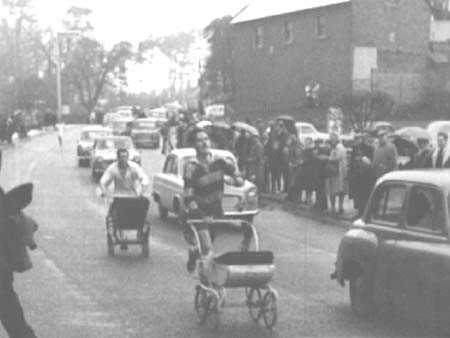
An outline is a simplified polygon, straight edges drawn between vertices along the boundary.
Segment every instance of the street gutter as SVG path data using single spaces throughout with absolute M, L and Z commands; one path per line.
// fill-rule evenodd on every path
M 285 201 L 283 196 L 268 194 L 261 194 L 260 198 L 263 203 L 266 202 L 277 205 L 281 209 L 294 215 L 299 216 L 306 217 L 310 219 L 322 222 L 327 224 L 334 225 L 344 228 L 348 228 L 352 225 L 353 221 L 353 216 L 346 214 L 334 214 L 315 211 L 309 206 L 300 204 L 299 202 L 295 202 Z

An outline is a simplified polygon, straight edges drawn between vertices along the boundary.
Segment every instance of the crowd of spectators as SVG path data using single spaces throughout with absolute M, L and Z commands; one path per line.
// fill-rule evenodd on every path
M 389 134 L 385 130 L 375 134 L 367 132 L 355 135 L 351 145 L 345 147 L 336 133 L 330 133 L 328 140 L 305 138 L 302 143 L 298 137 L 282 120 L 275 120 L 268 123 L 257 120 L 256 122 L 246 121 L 253 129 L 237 128 L 232 124 L 224 122 L 206 124 L 202 127 L 209 133 L 213 148 L 232 150 L 236 157 L 239 169 L 245 178 L 255 183 L 261 193 L 268 194 L 284 194 L 286 200 L 307 205 L 318 211 L 327 211 L 338 214 L 344 213 L 344 199 L 351 199 L 358 216 L 362 214 L 372 189 L 377 179 L 389 171 L 414 168 L 450 167 L 450 149 L 447 145 L 448 135 L 444 133 L 439 134 L 436 149 L 432 150 L 428 139 L 418 139 L 418 150 L 412 153 L 406 153 L 406 161 L 400 161 L 400 155 Z M 189 147 L 193 145 L 190 137 L 192 131 L 198 128 L 198 119 L 176 121 L 162 129 L 162 133 L 167 145 L 162 147 L 164 153 L 172 148 Z M 170 141 L 170 131 L 172 127 L 176 135 L 175 142 Z

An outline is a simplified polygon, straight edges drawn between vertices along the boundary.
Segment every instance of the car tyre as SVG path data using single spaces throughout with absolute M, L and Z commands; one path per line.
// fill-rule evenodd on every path
M 361 317 L 366 318 L 374 314 L 376 310 L 375 305 L 373 301 L 373 289 L 371 283 L 365 285 L 361 275 L 351 278 L 349 282 L 349 289 L 352 312 Z
M 168 210 L 160 204 L 162 203 L 160 202 L 159 201 L 158 206 L 159 215 L 162 220 L 166 220 L 168 216 Z

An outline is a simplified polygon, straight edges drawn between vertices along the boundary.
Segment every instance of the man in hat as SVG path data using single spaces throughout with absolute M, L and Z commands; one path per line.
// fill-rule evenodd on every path
M 396 169 L 397 167 L 397 161 L 398 155 L 396 147 L 392 144 L 388 138 L 387 131 L 383 130 L 379 130 L 377 134 L 378 138 L 378 144 L 374 150 L 373 159 L 373 166 L 377 177 L 380 177 L 385 174 Z
M 429 145 L 429 140 L 427 139 L 419 139 L 418 138 L 417 143 L 419 149 L 417 155 L 416 153 L 413 160 L 413 164 L 414 168 L 422 169 L 425 168 L 430 168 L 433 166 L 432 157 L 432 152 Z

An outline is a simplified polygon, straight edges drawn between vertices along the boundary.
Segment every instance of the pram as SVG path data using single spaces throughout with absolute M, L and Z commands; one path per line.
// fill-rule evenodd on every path
M 234 226 L 244 231 L 251 231 L 256 251 L 248 251 L 250 245 L 243 245 L 240 251 L 230 251 L 217 256 L 212 252 L 206 256 L 202 255 L 198 263 L 198 276 L 200 283 L 196 286 L 195 307 L 198 318 L 201 325 L 205 324 L 210 330 L 217 330 L 220 320 L 220 312 L 225 305 L 226 295 L 225 288 L 244 288 L 246 302 L 240 306 L 247 306 L 252 319 L 256 322 L 263 320 L 266 328 L 271 329 L 277 322 L 277 305 L 278 293 L 269 284 L 275 273 L 274 257 L 272 251 L 259 251 L 258 235 L 254 226 L 249 222 L 244 220 L 222 219 L 216 219 L 207 226 L 227 225 Z M 197 226 L 205 226 L 205 221 L 192 219 L 187 221 L 195 235 L 199 251 L 202 252 Z
M 149 239 L 150 225 L 146 219 L 149 202 L 148 198 L 138 197 L 114 197 L 113 203 L 113 207 L 109 209 L 109 202 L 108 205 L 108 209 L 112 211 L 108 213 L 106 218 L 107 236 L 107 243 L 108 255 L 114 256 L 115 252 L 115 245 L 120 245 L 137 244 L 142 246 L 142 256 L 149 257 Z

